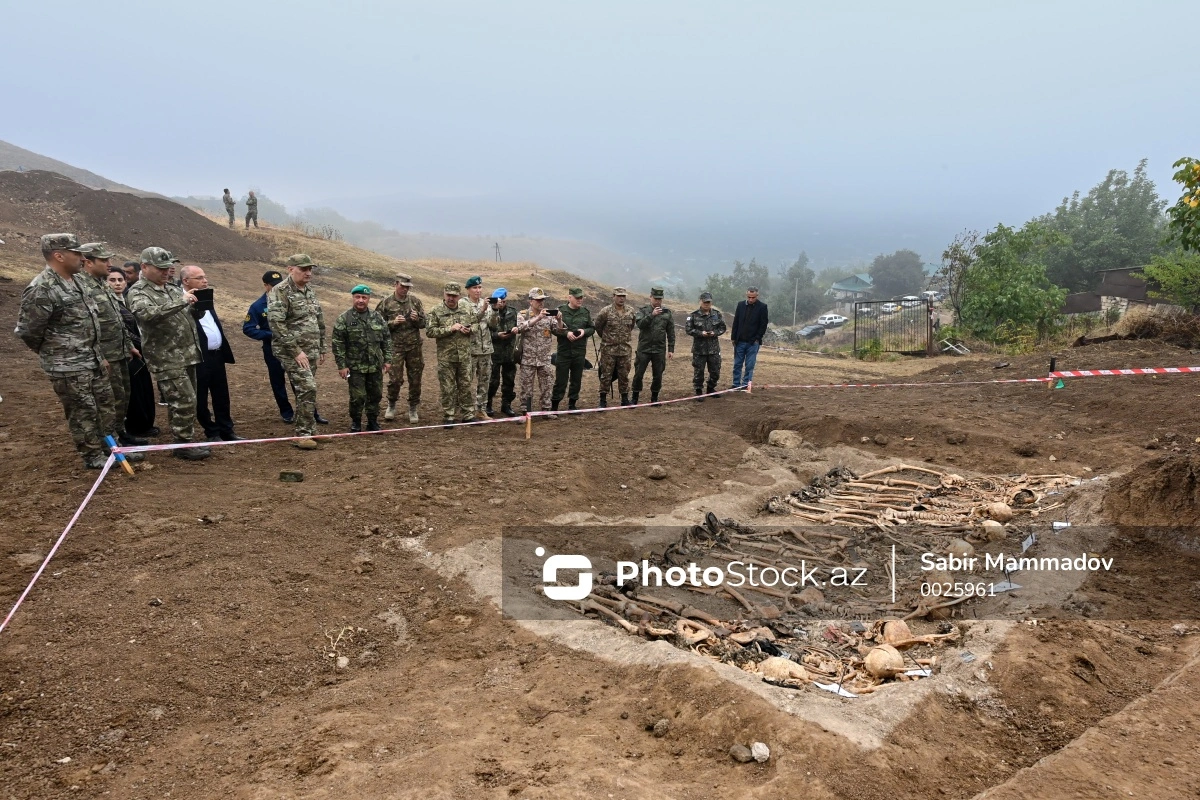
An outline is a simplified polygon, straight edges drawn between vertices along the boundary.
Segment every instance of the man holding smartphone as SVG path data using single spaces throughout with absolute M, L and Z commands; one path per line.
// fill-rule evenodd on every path
M 672 312 L 663 306 L 664 289 L 660 287 L 651 287 L 651 304 L 638 309 L 634 320 L 639 332 L 639 339 L 636 351 L 635 370 L 632 386 L 632 401 L 636 406 L 643 384 L 643 377 L 648 365 L 652 367 L 651 402 L 658 402 L 667 360 L 673 357 L 676 335 Z
M 539 410 L 550 411 L 552 390 L 551 347 L 554 340 L 554 332 L 560 330 L 562 325 L 558 317 L 558 309 L 549 310 L 544 307 L 546 296 L 542 288 L 534 287 L 529 292 L 530 308 L 519 312 L 516 331 L 520 336 L 518 347 L 520 354 L 520 393 L 525 405 L 526 413 L 533 411 L 533 396 L 535 379 L 539 390 Z M 557 418 L 552 413 L 549 418 Z
M 473 323 L 470 352 L 472 365 L 470 383 L 474 388 L 476 418 L 489 419 L 490 415 L 485 409 L 487 402 L 487 395 L 491 377 L 493 346 L 491 332 L 497 325 L 497 317 L 494 304 L 482 298 L 483 287 L 481 276 L 472 276 L 466 281 L 467 299 L 470 309 L 476 315 L 477 321 Z
M 553 333 L 558 339 L 555 382 L 552 398 L 552 410 L 557 411 L 564 394 L 568 400 L 568 410 L 575 410 L 580 392 L 583 372 L 587 364 L 587 341 L 595 332 L 590 311 L 582 305 L 583 291 L 578 287 L 571 287 L 568 302 L 558 308 L 561 327 Z

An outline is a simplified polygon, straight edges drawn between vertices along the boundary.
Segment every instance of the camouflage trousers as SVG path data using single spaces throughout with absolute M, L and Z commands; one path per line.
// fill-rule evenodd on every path
M 369 373 L 357 372 L 351 370 L 348 379 L 350 417 L 352 421 L 360 421 L 365 410 L 368 421 L 377 420 L 383 389 L 383 372 L 379 371 Z
M 85 459 L 105 455 L 103 437 L 114 432 L 115 421 L 112 415 L 112 395 L 111 384 L 108 377 L 100 367 L 93 370 L 50 376 L 52 386 L 63 407 L 69 430 L 77 450 Z
M 197 394 L 197 381 L 196 366 L 192 365 L 183 370 L 156 374 L 161 401 L 167 405 L 169 427 L 176 441 L 192 441 L 194 434 L 194 425 L 196 418 Z
M 387 387 L 388 404 L 397 403 L 406 373 L 409 382 L 408 400 L 410 407 L 419 405 L 421 395 L 423 363 L 423 355 L 420 340 L 413 344 L 400 343 L 393 339 L 393 358 L 389 372 L 389 379 Z
M 628 350 L 621 353 L 613 353 L 602 350 L 600 355 L 599 362 L 600 393 L 606 395 L 611 393 L 612 383 L 616 380 L 621 394 L 627 394 L 629 390 L 629 373 L 631 365 L 631 355 Z
M 233 207 L 227 208 L 228 220 L 228 224 L 230 228 L 235 228 L 235 212 Z
M 693 377 L 693 387 L 696 394 L 706 392 L 710 393 L 714 391 L 719 380 L 721 369 L 721 353 L 705 354 L 692 353 Z M 707 388 L 703 390 L 706 367 L 708 374 Z
M 318 362 L 317 354 L 308 354 L 311 367 L 307 369 L 301 367 L 291 358 L 284 366 L 293 390 L 295 399 L 293 420 L 296 436 L 313 436 L 316 431 L 316 407 L 317 387 L 314 370 Z
M 444 421 L 454 421 L 459 418 L 462 422 L 474 420 L 475 404 L 471 384 L 472 361 L 446 362 L 439 360 L 437 368 L 440 392 L 440 399 Z
M 548 364 L 535 366 L 522 363 L 519 368 L 520 395 L 528 411 L 533 411 L 532 405 L 535 377 L 538 385 L 539 395 L 539 410 L 547 411 L 551 410 L 551 405 L 554 377 L 554 368 Z
M 109 361 L 109 376 L 113 399 L 114 434 L 125 432 L 125 422 L 128 410 L 130 397 L 130 380 L 128 364 L 128 359 L 121 359 L 120 361 Z
M 484 409 L 488 402 L 488 395 L 492 369 L 492 353 L 480 355 L 472 355 L 473 371 L 471 382 L 475 387 L 475 403 L 476 409 Z
M 255 228 L 258 228 L 258 215 L 257 211 L 248 211 L 245 217 L 245 228 L 249 230 L 251 221 L 253 221 Z

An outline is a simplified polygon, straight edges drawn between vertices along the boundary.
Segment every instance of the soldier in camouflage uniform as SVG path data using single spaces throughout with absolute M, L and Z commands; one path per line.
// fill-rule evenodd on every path
M 74 234 L 47 234 L 40 239 L 46 267 L 23 291 L 15 333 L 30 349 L 39 354 L 40 363 L 63 407 L 72 439 L 87 468 L 102 469 L 106 459 L 103 436 L 111 430 L 114 421 L 102 415 L 101 408 L 112 408 L 111 385 L 106 372 L 107 367 L 100 348 L 101 333 L 98 311 L 92 299 L 73 278 L 82 267 L 83 249 Z
M 494 350 L 492 355 L 491 378 L 489 382 L 486 412 L 490 416 L 496 416 L 493 407 L 494 397 L 499 389 L 501 393 L 501 415 L 508 417 L 519 416 L 510 406 L 516 395 L 514 387 L 517 368 L 515 361 L 517 310 L 507 304 L 507 291 L 503 288 L 499 288 L 492 293 L 489 303 L 494 306 L 497 317 L 497 324 L 491 335 Z
M 630 405 L 629 394 L 629 375 L 632 357 L 631 336 L 634 325 L 634 310 L 626 306 L 627 291 L 622 287 L 616 287 L 614 291 L 612 304 L 601 309 L 595 320 L 595 329 L 601 340 L 599 364 L 599 378 L 600 382 L 599 407 L 607 407 L 607 396 L 611 391 L 613 381 L 617 380 L 622 405 Z
M 529 291 L 530 308 L 519 312 L 517 320 L 517 329 L 519 336 L 518 348 L 520 352 L 520 393 L 524 403 L 526 413 L 533 411 L 533 395 L 535 378 L 539 388 L 539 410 L 547 411 L 551 409 L 553 374 L 551 363 L 551 349 L 554 342 L 554 332 L 562 328 L 558 314 L 551 316 L 543 306 L 546 295 L 542 289 L 535 287 Z M 556 418 L 555 414 L 549 414 L 549 418 Z
M 130 436 L 124 427 L 130 399 L 129 356 L 140 357 L 140 352 L 136 349 L 123 320 L 121 301 L 115 296 L 108 284 L 108 273 L 114 253 L 108 251 L 104 242 L 94 242 L 82 245 L 87 251 L 82 271 L 74 278 L 89 295 L 97 306 L 100 322 L 102 355 L 109 363 L 109 376 L 112 389 L 114 430 L 109 432 L 123 446 L 147 445 L 149 440 Z
M 685 321 L 685 333 L 693 337 L 692 352 L 693 376 L 693 387 L 699 403 L 705 399 L 702 395 L 706 367 L 708 372 L 707 393 L 713 393 L 719 380 L 721 368 L 721 354 L 719 338 L 727 329 L 722 313 L 712 307 L 712 294 L 703 291 L 700 295 L 700 308 L 688 315 Z
M 258 228 L 258 200 L 254 191 L 250 191 L 246 200 L 247 210 L 245 217 L 245 227 L 249 230 L 251 221 L 255 222 L 253 227 Z
M 473 422 L 475 407 L 471 384 L 471 343 L 473 329 L 479 318 L 469 304 L 460 301 L 462 290 L 458 283 L 452 282 L 444 286 L 444 301 L 430 312 L 426 332 L 428 337 L 437 341 L 438 374 L 444 425 L 448 426 L 456 421 L 456 414 L 461 415 L 461 422 Z
M 409 405 L 409 423 L 419 422 L 418 409 L 422 389 L 423 355 L 420 329 L 427 327 L 427 320 L 422 303 L 411 291 L 413 284 L 410 275 L 400 274 L 396 276 L 395 291 L 377 305 L 375 310 L 386 320 L 391 333 L 392 359 L 387 389 L 388 406 L 383 418 L 390 421 L 395 417 L 395 408 L 406 373 L 409 381 L 408 401 Z
M 657 402 L 667 361 L 673 357 L 676 334 L 671 310 L 662 307 L 664 292 L 663 287 L 651 287 L 651 305 L 640 308 L 635 315 L 634 324 L 639 330 L 639 340 L 636 351 L 634 377 L 632 387 L 632 401 L 636 406 L 643 384 L 643 376 L 648 365 L 652 367 L 651 402 Z
M 555 332 L 558 342 L 555 361 L 556 372 L 552 398 L 552 407 L 556 412 L 563 397 L 567 397 L 569 410 L 576 410 L 584 369 L 590 366 L 587 361 L 587 340 L 595 333 L 590 310 L 582 305 L 583 291 L 578 286 L 568 289 L 569 298 L 568 303 L 559 306 L 560 329 Z
M 225 188 L 222 200 L 228 216 L 228 224 L 230 228 L 235 228 L 235 201 L 232 197 L 229 189 Z
M 290 379 L 295 397 L 294 425 L 297 436 L 304 437 L 293 442 L 294 446 L 308 451 L 319 446 L 311 437 L 315 434 L 317 388 L 314 371 L 325 359 L 325 326 L 322 309 L 314 291 L 309 285 L 315 265 L 307 254 L 295 254 L 285 261 L 289 276 L 268 292 L 267 316 L 272 336 L 272 351 L 282 364 Z
M 483 288 L 481 276 L 473 276 L 466 281 L 467 300 L 478 321 L 473 325 L 471 345 L 472 369 L 471 383 L 475 386 L 475 417 L 489 420 L 490 415 L 486 410 L 488 389 L 491 378 L 492 355 L 494 351 L 491 334 L 498 324 L 496 312 L 490 303 L 482 297 Z
M 167 282 L 169 269 L 177 262 L 170 252 L 158 247 L 150 247 L 141 252 L 141 278 L 128 292 L 127 305 L 139 325 L 143 340 L 143 354 L 158 384 L 161 400 L 167 405 L 169 424 L 176 443 L 193 441 L 197 399 L 197 366 L 203 360 L 197 327 L 188 307 L 196 302 L 195 294 Z M 171 450 L 173 456 L 190 460 L 206 459 L 211 452 L 205 446 Z
M 352 288 L 353 307 L 340 315 L 335 322 L 332 337 L 332 351 L 341 377 L 349 381 L 351 432 L 360 432 L 364 408 L 366 413 L 368 431 L 379 431 L 378 416 L 383 384 L 383 374 L 391 365 L 391 339 L 386 322 L 378 312 L 368 309 L 372 290 L 362 283 Z

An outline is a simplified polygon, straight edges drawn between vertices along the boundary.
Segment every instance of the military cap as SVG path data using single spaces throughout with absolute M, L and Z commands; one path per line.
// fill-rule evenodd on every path
M 506 288 L 500 287 L 493 291 L 491 297 L 498 299 L 505 299 L 508 295 Z
M 713 298 L 711 292 L 704 291 L 699 296 L 700 301 L 712 301 Z
M 585 295 L 582 289 L 578 287 L 571 287 L 568 291 L 569 295 L 576 298 L 581 298 Z
M 455 282 L 447 282 L 444 286 L 443 290 L 445 294 L 456 295 L 461 295 L 462 289 L 459 283 Z
M 278 285 L 283 279 L 282 274 L 276 270 L 271 270 L 264 273 L 262 277 L 262 282 L 273 286 Z
M 621 297 L 627 296 L 627 290 L 623 287 L 616 287 L 613 291 L 613 296 L 623 296 Z
M 532 300 L 534 299 L 543 300 L 547 297 L 542 289 L 538 287 L 532 287 L 528 293 L 528 298 Z
M 400 285 L 412 288 L 413 284 L 411 276 L 404 274 L 397 274 L 395 277 L 395 282 Z
M 465 288 L 469 289 L 475 286 L 482 286 L 482 278 L 479 276 L 473 276 L 468 278 L 465 284 Z
M 285 263 L 286 267 L 312 268 L 316 266 L 309 256 L 306 254 L 300 253 L 302 254 L 296 254 L 288 258 Z
M 81 246 L 85 251 L 85 257 L 97 260 L 111 259 L 117 254 L 108 250 L 104 242 L 85 243 Z
M 364 284 L 358 284 L 351 289 L 350 293 L 353 295 L 362 294 L 370 296 L 372 293 L 370 287 Z
M 67 250 L 87 254 L 84 248 L 79 242 L 77 238 L 74 234 L 66 233 L 57 233 L 55 234 L 46 234 L 41 237 L 41 249 L 45 251 L 56 250 Z
M 656 286 L 651 288 L 650 295 L 653 298 L 660 298 L 664 297 L 664 291 L 663 287 Z
M 159 247 L 148 247 L 141 252 L 139 261 L 143 264 L 152 266 L 165 270 L 180 262 L 180 260 L 176 258 L 168 251 Z

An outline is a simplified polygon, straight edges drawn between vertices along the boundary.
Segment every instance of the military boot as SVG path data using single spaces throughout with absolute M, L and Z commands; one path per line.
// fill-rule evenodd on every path
M 559 406 L 561 401 L 552 401 L 552 411 L 556 412 L 559 410 Z
M 604 393 L 600 393 L 599 397 L 598 408 L 607 408 L 606 394 Z
M 125 446 L 144 446 L 149 444 L 149 440 L 145 438 L 134 436 L 124 431 L 120 431 L 117 438 L 120 445 Z
M 512 417 L 520 416 L 521 415 L 514 411 L 509 403 L 504 403 L 501 407 L 501 413 L 503 416 L 511 418 Z
M 362 429 L 361 424 L 361 418 L 353 418 L 351 421 L 350 432 L 354 433 L 361 432 Z
M 705 398 L 702 393 L 702 387 L 694 387 L 695 401 L 698 402 L 704 402 Z
M 577 400 L 568 400 L 568 410 L 572 411 L 577 410 Z
M 631 396 L 632 398 L 630 405 L 638 405 L 639 399 L 639 392 L 634 391 Z M 624 394 L 623 397 L 624 400 Z
M 655 392 L 652 392 L 651 397 L 651 404 L 658 404 L 659 393 Z
M 627 406 L 631 405 L 630 399 L 628 393 L 621 393 L 621 406 Z
M 487 420 L 491 419 L 491 415 L 484 407 L 480 406 L 476 406 L 474 419 L 479 420 Z
M 377 431 L 381 430 L 381 428 L 376 417 L 368 417 L 366 426 L 365 431 Z
M 395 416 L 396 408 L 394 402 L 389 402 L 384 415 L 384 419 L 388 421 L 394 420 Z
M 492 401 L 489 401 L 484 410 L 486 417 L 491 418 L 495 417 L 496 413 L 494 409 Z
M 408 418 L 410 423 L 415 423 L 419 422 L 418 409 L 418 405 L 410 405 L 409 409 Z

